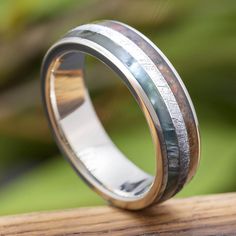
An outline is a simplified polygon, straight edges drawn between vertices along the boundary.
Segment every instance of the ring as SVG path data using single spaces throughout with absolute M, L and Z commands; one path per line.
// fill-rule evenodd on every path
M 110 203 L 121 208 L 132 209 L 141 209 L 155 203 L 162 202 L 170 198 L 180 191 L 184 185 L 190 181 L 196 172 L 200 156 L 200 141 L 197 117 L 189 95 L 182 81 L 173 66 L 161 51 L 147 38 L 142 34 L 128 25 L 115 21 L 106 20 L 80 26 L 70 31 L 50 48 L 44 58 L 41 71 L 42 91 L 43 102 L 52 132 L 61 151 L 84 181 Z M 91 102 L 87 88 L 84 82 L 85 56 L 91 56 L 101 61 L 117 74 L 126 85 L 137 102 L 145 117 L 149 127 L 155 151 L 155 175 L 151 176 L 126 158 L 110 139 L 98 118 Z

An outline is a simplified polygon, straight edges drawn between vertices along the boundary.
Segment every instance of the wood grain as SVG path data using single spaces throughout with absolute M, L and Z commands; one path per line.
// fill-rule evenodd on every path
M 223 194 L 182 199 L 176 199 L 170 200 L 160 205 L 156 205 L 145 210 L 133 212 L 121 210 L 113 207 L 108 206 L 84 208 L 60 211 L 55 212 L 35 213 L 13 216 L 0 217 L 0 235 L 25 235 L 29 236 L 38 235 L 126 235 L 203 235 L 236 235 L 236 193 L 229 194 Z

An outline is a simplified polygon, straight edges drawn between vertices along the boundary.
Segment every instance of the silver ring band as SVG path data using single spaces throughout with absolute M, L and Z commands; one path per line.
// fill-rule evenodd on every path
M 169 61 L 157 47 L 141 33 L 123 23 L 112 21 L 102 21 L 80 26 L 70 31 L 49 49 L 44 59 L 41 72 L 43 101 L 52 130 L 59 147 L 81 177 L 97 192 L 114 205 L 129 209 L 140 209 L 146 207 L 155 202 L 161 202 L 173 196 L 194 176 L 199 162 L 200 144 L 197 118 L 191 100 L 185 87 L 179 76 Z M 92 106 L 87 89 L 84 82 L 84 59 L 85 55 L 91 55 L 104 63 L 116 73 L 127 86 L 142 110 L 149 126 L 156 152 L 156 176 L 151 176 L 136 166 L 123 155 L 112 142 L 104 130 Z

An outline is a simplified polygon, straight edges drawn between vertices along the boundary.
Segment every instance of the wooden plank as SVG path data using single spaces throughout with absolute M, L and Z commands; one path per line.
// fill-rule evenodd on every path
M 29 236 L 38 235 L 99 235 L 103 234 L 112 235 L 200 235 L 236 235 L 236 193 L 215 195 L 195 197 L 184 199 L 172 199 L 160 205 L 156 205 L 141 211 L 132 212 L 123 210 L 108 206 L 84 208 L 74 209 L 54 212 L 34 213 L 21 215 L 0 217 L 0 235 L 25 235 Z

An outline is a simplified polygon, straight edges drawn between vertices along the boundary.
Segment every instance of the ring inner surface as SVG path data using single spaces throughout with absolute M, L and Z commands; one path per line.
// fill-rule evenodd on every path
M 101 187 L 118 196 L 125 198 L 137 199 L 144 196 L 149 189 L 153 182 L 153 177 L 142 170 L 124 156 L 122 152 L 118 149 L 107 134 L 94 109 L 87 89 L 85 84 L 84 71 L 84 54 L 77 51 L 70 51 L 63 55 L 55 61 L 51 69 L 49 78 L 50 90 L 49 88 L 51 106 L 54 119 L 58 128 L 59 139 L 65 144 L 76 157 L 76 162 L 85 169 L 84 178 L 89 177 L 97 187 Z

